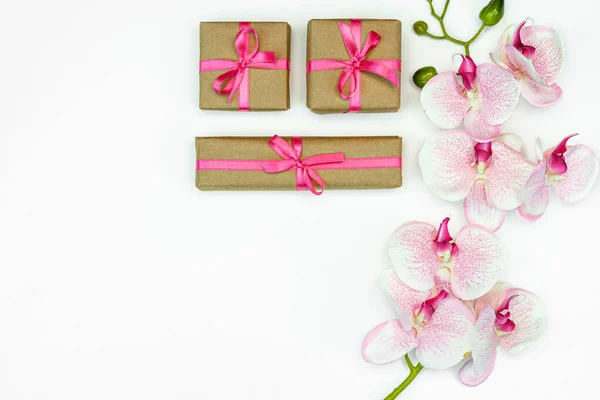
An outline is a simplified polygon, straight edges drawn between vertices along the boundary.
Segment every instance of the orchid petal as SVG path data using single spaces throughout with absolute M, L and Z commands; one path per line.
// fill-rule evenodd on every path
M 463 89 L 459 85 L 457 77 L 454 72 L 449 71 L 441 73 L 430 79 L 421 92 L 421 104 L 426 113 L 434 124 L 445 129 L 452 129 L 457 127 L 463 121 L 465 114 L 470 107 L 469 103 Z
M 506 28 L 501 37 L 498 47 L 498 56 L 502 62 L 507 63 L 508 60 L 504 49 L 506 45 L 512 45 L 514 34 L 516 30 L 519 26 L 519 24 L 513 24 Z
M 465 385 L 472 386 L 477 386 L 487 379 L 491 373 L 494 367 L 499 340 L 495 330 L 495 326 L 496 314 L 493 308 L 486 304 L 476 322 L 476 337 L 472 352 L 472 360 L 470 360 L 459 370 L 459 378 Z
M 509 333 L 500 336 L 500 342 L 505 350 L 511 354 L 515 354 L 527 348 L 532 342 L 543 334 L 547 324 L 547 316 L 546 307 L 539 297 L 525 290 L 513 288 L 506 291 L 504 295 L 505 300 L 512 297 L 509 303 L 508 310 L 510 313 L 510 319 L 515 323 L 515 329 Z
M 573 203 L 581 200 L 589 193 L 593 186 L 598 175 L 599 169 L 599 162 L 597 157 L 593 150 L 584 145 L 577 145 L 570 148 L 563 154 L 568 168 L 566 172 L 561 177 L 562 179 L 557 181 L 554 187 L 557 195 L 564 201 L 568 203 Z
M 517 105 L 520 95 L 519 83 L 511 73 L 496 65 L 490 63 L 480 64 L 477 70 L 477 79 L 479 91 L 481 98 L 481 106 L 485 122 L 490 125 L 499 125 L 507 120 Z
M 501 227 L 505 219 L 507 213 L 506 211 L 502 211 L 489 204 L 486 195 L 486 183 L 482 180 L 477 180 L 473 185 L 469 194 L 464 201 L 464 209 L 465 217 L 469 223 L 479 225 L 484 227 L 492 232 L 494 232 Z
M 540 161 L 544 158 L 544 153 L 541 138 L 538 137 L 536 140 L 536 156 L 539 162 Z
M 546 178 L 546 162 L 542 160 L 534 170 L 527 182 L 524 188 L 523 195 L 523 205 L 517 209 L 517 214 L 524 219 L 532 222 L 538 219 L 544 213 L 549 201 L 550 193 Z
M 477 174 L 476 170 L 473 165 L 474 152 L 473 148 L 475 144 L 464 131 L 446 131 L 434 135 L 426 141 L 419 154 L 419 162 L 425 184 L 436 196 L 449 201 L 457 201 L 466 197 Z
M 519 77 L 521 93 L 525 99 L 535 106 L 542 107 L 552 106 L 561 100 L 562 96 L 562 89 L 555 84 L 547 84 L 537 72 L 531 60 L 528 59 L 522 54 L 512 45 L 505 45 L 505 51 L 510 68 L 517 73 Z
M 493 140 L 500 136 L 500 125 L 491 125 L 486 123 L 482 109 L 472 108 L 465 114 L 464 125 L 466 133 L 474 140 L 480 142 L 488 142 Z
M 419 307 L 430 297 L 431 291 L 417 291 L 410 288 L 401 281 L 394 269 L 389 269 L 382 274 L 380 280 L 380 285 L 383 291 L 390 296 L 394 303 L 394 308 L 398 318 L 402 325 L 404 330 L 408 330 L 412 329 L 412 320 L 415 310 Z
M 503 143 L 495 140 L 492 144 L 492 155 L 489 165 L 486 169 L 485 175 L 487 184 L 486 193 L 489 204 L 501 210 L 511 210 L 516 208 L 522 204 L 522 193 L 535 167 L 524 155 Z
M 474 300 L 484 295 L 493 287 L 504 267 L 505 259 L 504 249 L 498 239 L 490 232 L 483 228 L 476 225 L 468 225 L 461 230 L 456 239 L 456 243 L 460 251 L 454 261 L 452 268 L 452 291 L 454 295 L 463 300 Z
M 365 361 L 374 364 L 387 364 L 398 360 L 415 347 L 417 343 L 415 332 L 414 330 L 405 331 L 402 326 L 399 320 L 390 320 L 379 325 L 370 331 L 365 338 L 362 345 L 362 354 Z
M 564 48 L 562 39 L 558 32 L 551 28 L 540 26 L 524 27 L 521 31 L 521 38 L 523 43 L 536 49 L 531 61 L 536 71 L 548 85 L 553 85 L 562 71 L 564 64 Z
M 418 222 L 412 222 L 400 226 L 394 233 L 388 243 L 388 249 L 391 260 L 399 279 L 411 288 L 415 290 L 422 291 L 431 290 L 434 286 L 434 278 L 435 274 L 441 267 L 441 262 L 436 253 L 436 247 L 434 241 L 438 230 L 430 224 Z
M 432 317 L 419 333 L 416 357 L 424 367 L 434 369 L 444 369 L 449 368 L 457 364 L 464 358 L 464 354 L 470 350 L 475 333 L 475 318 L 471 310 L 463 303 L 455 299 L 446 299 L 434 313 Z

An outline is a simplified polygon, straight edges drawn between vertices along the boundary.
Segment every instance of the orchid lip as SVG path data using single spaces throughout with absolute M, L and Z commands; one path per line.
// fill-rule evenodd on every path
M 435 311 L 444 300 L 449 296 L 448 292 L 441 290 L 436 296 L 432 298 L 425 301 L 416 312 L 416 318 L 415 322 L 418 326 L 428 321 L 432 316 Z
M 496 317 L 495 326 L 497 331 L 500 335 L 509 333 L 513 331 L 516 326 L 514 322 L 510 319 L 511 315 L 509 309 L 511 300 L 512 301 L 517 295 L 505 299 L 496 312 Z
M 530 59 L 534 56 L 536 49 L 535 47 L 523 44 L 521 37 L 521 31 L 528 20 L 526 20 L 519 25 L 515 31 L 512 42 L 512 45 L 527 58 Z
M 485 143 L 478 143 L 474 146 L 475 154 L 475 159 L 477 163 L 482 163 L 487 164 L 489 160 L 493 153 L 492 149 L 492 145 L 490 141 Z
M 437 235 L 434 241 L 436 243 L 437 255 L 446 257 L 450 256 L 456 256 L 459 250 L 455 243 L 453 243 L 453 239 L 450 234 L 448 228 L 448 224 L 451 218 L 447 217 L 442 222 L 438 230 Z
M 547 163 L 549 172 L 555 175 L 562 175 L 566 173 L 568 169 L 564 155 L 568 150 L 567 144 L 568 140 L 575 136 L 579 134 L 574 134 L 564 138 L 555 148 L 547 159 Z
M 458 71 L 462 79 L 463 84 L 467 91 L 473 91 L 476 75 L 477 67 L 473 59 L 469 56 L 461 56 L 463 59 Z

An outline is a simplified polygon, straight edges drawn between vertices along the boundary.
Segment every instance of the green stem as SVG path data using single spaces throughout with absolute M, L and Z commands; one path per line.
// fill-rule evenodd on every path
M 440 36 L 425 32 L 425 35 L 431 38 L 438 40 L 447 40 L 459 45 L 463 46 L 465 50 L 465 53 L 468 57 L 470 54 L 470 45 L 478 38 L 485 28 L 483 23 L 480 28 L 477 32 L 471 39 L 467 41 L 463 41 L 455 38 L 448 34 L 444 21 L 447 11 L 449 6 L 450 0 L 446 0 L 443 11 L 441 15 L 436 12 L 433 4 L 433 0 L 425 0 L 429 3 L 431 15 L 439 22 L 441 30 L 443 35 Z
M 405 356 L 405 360 L 410 371 L 409 376 L 396 388 L 387 396 L 386 396 L 384 400 L 393 400 L 397 398 L 397 396 L 401 394 L 413 381 L 418 375 L 422 371 L 423 367 L 420 363 L 415 366 L 412 363 L 407 353 Z

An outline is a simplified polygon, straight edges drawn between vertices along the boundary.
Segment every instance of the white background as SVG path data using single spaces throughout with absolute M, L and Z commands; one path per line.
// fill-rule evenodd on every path
M 437 130 L 420 109 L 418 89 L 410 83 L 413 71 L 424 65 L 434 65 L 441 71 L 456 68 L 451 58 L 461 47 L 416 36 L 410 27 L 415 20 L 426 19 L 437 34 L 426 0 L 199 1 L 117 0 L 3 1 L 0 27 L 0 399 L 205 399 L 381 399 L 405 378 L 407 371 L 402 362 L 380 367 L 366 364 L 360 356 L 360 341 L 373 326 L 394 316 L 376 283 L 378 274 L 389 266 L 384 243 L 397 226 L 413 219 L 435 224 L 452 214 L 454 233 L 464 224 L 461 203 L 447 203 L 431 195 L 423 184 L 416 158 L 424 141 Z M 531 225 L 511 214 L 498 234 L 511 252 L 511 267 L 504 278 L 543 297 L 550 315 L 547 333 L 527 351 L 517 356 L 500 355 L 490 380 L 475 389 L 461 385 L 455 371 L 424 371 L 400 398 L 523 399 L 592 399 L 597 388 L 599 263 L 598 238 L 600 184 L 589 197 L 572 208 L 553 199 L 545 217 Z M 194 137 L 202 135 L 274 135 L 369 135 L 398 134 L 404 137 L 404 188 L 387 191 L 327 192 L 319 198 L 307 193 L 202 193 L 194 187 Z M 310 18 L 349 18 L 396 18 L 404 21 L 402 109 L 396 114 L 318 116 L 304 106 L 305 25 Z M 288 21 L 292 27 L 292 110 L 268 114 L 203 112 L 197 108 L 198 23 L 202 20 L 250 20 Z M 502 131 L 522 134 L 532 160 L 535 138 L 541 135 L 547 148 L 569 133 L 581 132 L 579 140 L 600 153 L 597 46 L 599 3 L 586 1 L 507 0 L 505 20 L 482 36 L 471 50 L 477 63 L 486 62 L 505 26 L 529 17 L 563 32 L 568 60 L 559 84 L 564 89 L 564 101 L 552 109 L 537 109 L 522 101 Z M 448 15 L 448 30 L 464 39 L 479 27 L 477 16 L 485 0 L 453 0 Z

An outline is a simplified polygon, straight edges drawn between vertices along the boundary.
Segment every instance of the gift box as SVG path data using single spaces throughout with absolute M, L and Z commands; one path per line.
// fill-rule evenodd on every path
M 370 112 L 396 112 L 400 109 L 401 22 L 397 20 L 351 19 L 353 20 L 312 20 L 308 23 L 307 46 L 307 107 L 317 113 Z
M 254 111 L 276 111 L 289 109 L 289 67 L 291 30 L 287 22 L 201 22 L 200 27 L 200 71 L 199 75 L 200 97 L 200 109 L 207 110 Z
M 402 141 L 399 136 L 345 137 L 300 137 L 282 138 L 276 135 L 272 137 L 196 137 L 196 186 L 201 190 L 308 190 L 315 194 L 320 194 L 325 189 L 372 189 L 395 188 L 402 186 L 402 174 L 401 163 Z

